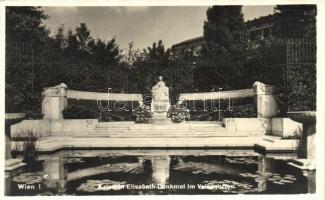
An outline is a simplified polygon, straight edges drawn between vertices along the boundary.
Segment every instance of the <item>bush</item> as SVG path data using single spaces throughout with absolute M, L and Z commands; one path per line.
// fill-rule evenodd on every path
M 170 117 L 174 123 L 175 121 L 176 123 L 185 121 L 185 120 L 190 118 L 190 113 L 189 109 L 185 108 L 187 107 L 181 107 L 183 106 L 177 104 L 172 106 L 171 106 L 168 112 L 168 117 Z
M 16 157 L 18 153 L 18 152 L 22 151 L 23 153 L 23 162 L 27 163 L 28 164 L 33 164 L 37 161 L 38 157 L 38 155 L 37 148 L 38 150 L 37 142 L 39 139 L 40 138 L 36 132 L 32 129 L 28 129 L 24 130 L 21 130 L 18 135 L 13 139 L 18 142 L 23 142 L 21 143 L 16 143 L 16 146 L 14 151 L 13 152 L 13 157 Z
M 91 109 L 86 106 L 69 105 L 64 109 L 63 113 L 63 117 L 66 119 L 90 119 L 97 118 L 98 113 Z
M 132 111 L 133 107 L 131 106 L 133 106 L 131 102 L 126 102 L 125 108 L 123 109 L 117 109 L 114 105 L 115 101 L 110 101 L 110 110 L 102 110 L 102 112 L 98 106 L 96 101 L 84 100 L 69 100 L 68 102 L 68 106 L 64 109 L 63 114 L 64 118 L 67 119 L 98 119 L 102 122 L 113 121 L 134 121 L 135 117 Z M 103 107 L 107 107 L 106 103 Z
M 136 122 L 144 123 L 148 123 L 150 118 L 152 117 L 152 114 L 149 106 L 143 105 L 138 107 L 137 107 L 134 112 L 135 118 L 136 118 Z
M 252 104 L 237 105 L 233 105 L 231 110 L 227 109 L 226 109 L 222 115 L 222 118 L 248 118 L 257 117 L 257 114 L 256 105 L 252 103 Z
M 286 105 L 287 104 L 288 111 L 311 111 L 316 110 L 316 65 L 298 65 L 296 66 L 290 66 L 288 73 L 288 84 L 286 100 L 287 99 Z

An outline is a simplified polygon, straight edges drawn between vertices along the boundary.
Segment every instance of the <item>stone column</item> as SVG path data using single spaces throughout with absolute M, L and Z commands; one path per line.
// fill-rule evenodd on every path
M 67 105 L 67 86 L 63 83 L 60 84 L 60 85 L 53 87 L 46 88 L 43 92 L 43 98 L 42 107 L 43 119 L 63 119 L 63 115 L 62 112 Z
M 306 159 L 315 159 L 316 155 L 316 135 L 316 124 L 310 123 L 304 123 L 303 126 L 303 136 L 305 140 L 305 149 L 306 155 L 304 156 L 308 158 Z
M 301 147 L 302 151 L 301 154 L 302 155 L 298 154 L 298 158 L 310 159 L 314 160 L 316 155 L 316 126 L 316 111 L 295 111 L 293 112 L 287 112 L 287 114 L 291 119 L 295 121 L 303 124 L 303 131 L 301 141 Z
M 274 95 L 276 88 L 273 86 L 269 85 L 256 81 L 253 85 L 255 96 L 257 107 L 257 117 L 264 118 L 269 118 L 276 117 L 280 112 L 279 107 L 275 93 Z

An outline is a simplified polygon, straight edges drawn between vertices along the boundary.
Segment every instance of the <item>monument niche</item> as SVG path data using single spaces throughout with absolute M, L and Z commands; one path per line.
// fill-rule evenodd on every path
M 167 113 L 170 107 L 169 96 L 169 88 L 167 87 L 162 79 L 162 76 L 159 76 L 159 79 L 156 85 L 153 86 L 151 91 L 152 95 L 151 109 L 152 115 L 151 123 L 155 123 L 160 124 L 169 123 L 172 121 L 168 118 L 167 117 Z

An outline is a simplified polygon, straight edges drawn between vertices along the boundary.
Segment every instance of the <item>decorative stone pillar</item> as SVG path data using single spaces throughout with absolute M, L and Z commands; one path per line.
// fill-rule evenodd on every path
M 42 107 L 43 119 L 63 119 L 63 115 L 62 112 L 67 105 L 67 88 L 66 84 L 62 83 L 60 85 L 52 87 L 47 88 L 42 92 L 43 98 Z
M 315 159 L 316 155 L 316 127 L 316 111 L 298 111 L 294 112 L 289 112 L 287 113 L 290 118 L 295 121 L 301 123 L 303 123 L 303 131 L 301 140 L 302 150 L 302 155 L 298 155 L 299 158 L 314 159 Z
M 270 118 L 278 116 L 280 112 L 280 111 L 276 96 L 274 95 L 276 90 L 275 86 L 268 85 L 260 82 L 256 81 L 253 85 L 255 96 L 257 107 L 257 117 L 266 118 Z

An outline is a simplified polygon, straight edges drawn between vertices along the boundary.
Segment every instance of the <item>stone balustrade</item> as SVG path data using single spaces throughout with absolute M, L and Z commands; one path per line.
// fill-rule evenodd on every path
M 192 93 L 184 93 L 180 95 L 178 100 L 181 101 L 188 101 L 203 100 L 207 100 L 224 99 L 232 99 L 239 98 L 254 97 L 254 90 L 252 89 L 245 89 L 241 90 L 225 91 L 216 92 L 212 92 Z
M 268 118 L 277 117 L 280 112 L 277 98 L 276 96 L 277 88 L 273 86 L 269 85 L 256 81 L 253 85 L 253 89 L 247 89 L 227 91 L 213 92 L 191 93 L 186 93 L 180 94 L 178 101 L 178 105 L 186 101 L 200 101 L 226 99 L 234 99 L 243 98 L 254 97 L 256 101 L 257 112 L 257 116 L 261 118 L 263 117 Z
M 140 94 L 134 94 L 114 93 L 109 93 L 89 92 L 72 90 L 67 90 L 67 98 L 69 99 L 88 100 L 100 100 L 119 101 L 133 101 L 142 102 L 142 95 Z
M 100 101 L 118 101 L 125 102 L 132 101 L 138 102 L 141 106 L 143 103 L 143 99 L 141 94 L 135 94 L 113 93 L 109 93 L 89 92 L 72 90 L 68 90 L 66 85 L 62 82 L 60 85 L 52 87 L 45 88 L 42 94 L 43 98 L 42 107 L 43 119 L 48 119 L 52 120 L 63 119 L 62 112 L 67 105 L 68 104 L 67 99 L 89 100 Z

